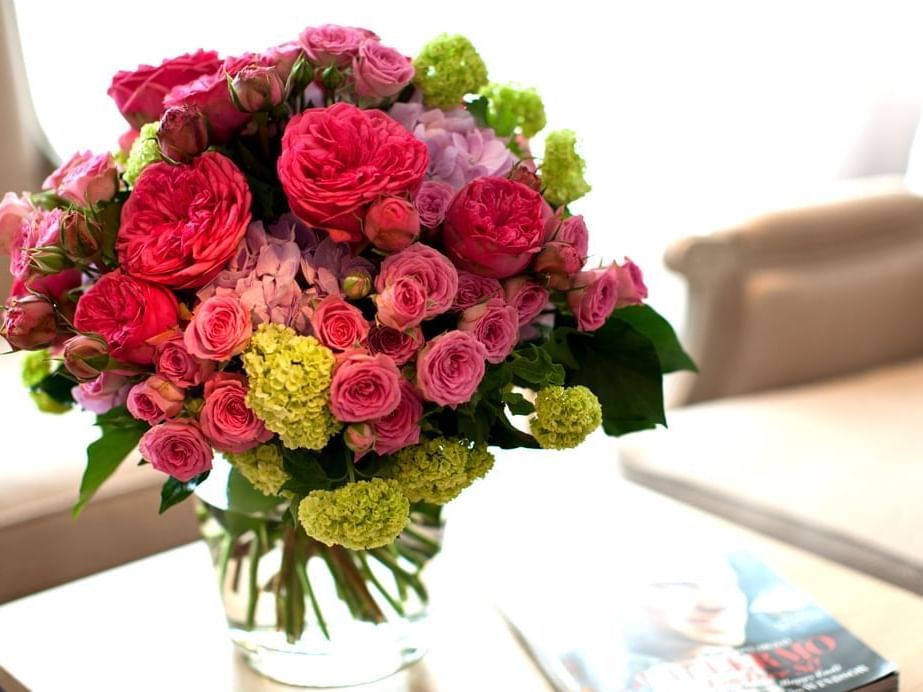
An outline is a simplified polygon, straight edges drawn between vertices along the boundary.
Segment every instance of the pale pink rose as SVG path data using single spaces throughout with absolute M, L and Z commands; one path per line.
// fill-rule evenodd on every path
M 118 188 L 118 175 L 113 158 L 110 153 L 94 155 L 87 151 L 75 153 L 70 159 L 55 170 L 43 183 L 43 189 L 55 191 L 57 195 L 79 206 L 92 206 L 99 202 L 111 200 Z
M 31 205 L 25 195 L 17 195 L 11 192 L 7 192 L 0 202 L 0 255 L 10 255 L 13 240 L 24 221 L 33 211 Z
M 588 243 L 589 237 L 588 230 L 582 215 L 574 215 L 564 220 L 555 230 L 553 236 L 547 239 L 569 244 L 573 246 L 579 256 L 585 260 L 588 253 Z
M 372 328 L 368 337 L 368 345 L 371 352 L 384 354 L 392 358 L 397 366 L 403 366 L 413 358 L 424 343 L 424 339 L 421 328 L 417 327 L 402 331 L 391 327 L 380 325 Z
M 519 338 L 518 312 L 515 307 L 508 305 L 500 296 L 466 309 L 461 315 L 458 325 L 459 330 L 470 333 L 482 343 L 486 349 L 488 362 L 495 364 L 502 362 L 511 353 Z
M 580 273 L 575 277 L 574 287 L 567 295 L 568 303 L 577 321 L 578 328 L 583 331 L 595 331 L 603 326 L 617 305 L 619 289 L 618 266 L 614 263 L 608 267 Z
M 485 347 L 472 335 L 463 331 L 454 330 L 442 334 L 428 343 L 418 355 L 416 371 L 418 385 L 425 399 L 444 406 L 455 407 L 470 401 L 485 374 L 487 353 Z
M 312 314 L 311 319 L 314 335 L 322 344 L 335 351 L 345 351 L 361 345 L 367 338 L 370 326 L 361 311 L 338 296 L 331 295 L 321 300 Z
M 625 306 L 641 304 L 648 296 L 648 290 L 644 282 L 640 267 L 626 257 L 625 262 L 617 268 L 618 282 L 618 299 L 615 308 L 620 308 Z
M 377 35 L 365 29 L 328 24 L 317 27 L 309 27 L 303 30 L 299 36 L 299 40 L 308 60 L 313 64 L 319 66 L 335 65 L 339 67 L 346 67 L 359 52 L 360 44 L 367 39 L 378 39 Z
M 267 49 L 264 54 L 267 63 L 274 66 L 278 72 L 283 82 L 287 82 L 294 66 L 298 59 L 302 55 L 303 50 L 297 41 L 289 41 L 282 44 Z
M 392 359 L 382 354 L 370 355 L 358 353 L 343 357 L 335 368 L 330 390 L 330 408 L 335 418 L 344 422 L 359 422 L 380 418 L 391 413 L 400 404 L 400 372 Z
M 422 183 L 419 190 L 414 197 L 414 203 L 422 225 L 430 229 L 436 229 L 444 221 L 446 212 L 455 194 L 455 189 L 448 183 L 431 180 L 427 180 Z
M 202 384 L 215 370 L 216 364 L 212 361 L 200 359 L 192 355 L 186 348 L 184 338 L 182 333 L 177 332 L 167 339 L 158 343 L 155 349 L 154 361 L 157 373 L 180 388 L 189 388 Z
M 503 290 L 499 281 L 491 277 L 486 277 L 459 269 L 458 291 L 452 306 L 452 311 L 462 311 L 486 301 L 491 298 L 503 295 Z
M 59 209 L 48 210 L 36 209 L 29 217 L 25 218 L 14 233 L 10 249 L 10 272 L 15 278 L 26 280 L 31 273 L 30 264 L 30 250 L 35 248 L 53 246 L 57 244 L 60 238 L 61 224 L 63 217 L 63 212 Z
M 426 307 L 423 319 L 429 319 L 450 309 L 458 289 L 458 276 L 456 268 L 448 258 L 429 246 L 419 243 L 415 243 L 407 248 L 386 258 L 382 263 L 379 274 L 376 278 L 376 288 L 380 294 L 400 278 L 405 277 L 414 277 L 423 287 L 426 297 Z
M 524 326 L 533 321 L 543 310 L 548 303 L 548 291 L 543 287 L 525 276 L 516 276 L 504 281 L 503 286 L 505 301 L 516 309 L 519 315 L 519 326 Z
M 419 325 L 426 316 L 427 308 L 427 295 L 424 287 L 415 276 L 403 276 L 394 281 L 375 297 L 375 301 L 378 312 L 378 319 L 382 324 L 398 330 L 405 330 Z
M 420 218 L 414 206 L 405 199 L 394 197 L 384 197 L 371 205 L 366 216 L 363 228 L 363 233 L 374 246 L 380 250 L 387 252 L 395 252 L 406 248 L 417 239 L 420 233 Z
M 372 426 L 368 423 L 353 423 L 345 428 L 343 435 L 346 446 L 354 453 L 354 460 L 358 461 L 373 448 L 375 441 L 375 434 Z
M 410 382 L 402 377 L 400 382 L 401 398 L 400 402 L 396 409 L 388 415 L 373 421 L 372 426 L 374 434 L 374 451 L 380 455 L 387 455 L 405 447 L 419 442 L 421 429 L 421 420 L 423 416 L 423 403 L 420 395 Z
M 173 418 L 182 410 L 185 397 L 184 391 L 162 377 L 155 375 L 135 385 L 130 389 L 127 400 L 127 407 L 132 416 L 149 424 L 154 425 L 168 418 Z
M 204 393 L 205 402 L 200 412 L 200 423 L 202 432 L 214 448 L 220 451 L 230 453 L 241 453 L 268 441 L 273 435 L 246 404 L 248 388 L 244 375 L 225 373 L 218 373 L 206 382 Z
M 377 99 L 395 96 L 412 80 L 415 72 L 411 60 L 395 49 L 385 46 L 374 40 L 365 40 L 360 44 L 357 55 L 353 60 L 353 71 L 357 96 Z
M 96 379 L 80 384 L 72 389 L 72 396 L 83 409 L 98 414 L 103 414 L 116 407 L 126 403 L 132 385 L 127 377 L 110 372 L 103 372 Z
M 211 447 L 198 426 L 193 420 L 180 418 L 167 421 L 148 430 L 140 440 L 139 449 L 143 457 L 155 469 L 171 476 L 182 482 L 186 482 L 211 469 L 213 456 Z
M 184 334 L 184 341 L 186 348 L 192 355 L 206 360 L 223 361 L 243 352 L 248 345 L 252 332 L 250 315 L 239 299 L 231 295 L 216 295 L 199 304 Z

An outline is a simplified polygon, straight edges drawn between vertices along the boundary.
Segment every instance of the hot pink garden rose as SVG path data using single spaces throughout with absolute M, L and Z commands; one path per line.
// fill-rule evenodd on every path
M 503 290 L 499 281 L 493 278 L 483 276 L 462 270 L 458 274 L 458 291 L 451 310 L 462 311 L 484 302 L 491 298 L 503 295 Z
M 526 268 L 543 244 L 546 209 L 540 194 L 519 183 L 500 177 L 484 177 L 473 180 L 460 190 L 447 211 L 443 229 L 443 238 L 448 254 L 462 268 L 482 275 L 501 279 L 517 273 Z
M 648 297 L 648 290 L 644 282 L 640 267 L 626 257 L 625 262 L 618 266 L 617 272 L 618 278 L 618 298 L 615 308 L 640 304 Z
M 451 261 L 432 247 L 419 243 L 415 243 L 409 247 L 386 258 L 382 263 L 376 282 L 376 288 L 379 293 L 383 293 L 400 279 L 410 277 L 416 280 L 424 290 L 426 302 L 422 318 L 429 319 L 450 310 L 458 289 L 458 273 Z M 393 324 L 396 328 L 402 328 Z
M 178 332 L 169 338 L 156 344 L 154 361 L 157 373 L 180 388 L 189 388 L 202 384 L 214 371 L 216 366 L 215 362 L 198 358 L 191 354 L 186 347 L 183 334 Z
M 411 360 L 423 345 L 424 339 L 421 329 L 417 327 L 402 331 L 391 327 L 379 325 L 372 328 L 369 333 L 367 344 L 372 354 L 381 353 L 392 358 L 397 366 L 402 366 Z
M 214 361 L 225 361 L 245 351 L 252 334 L 252 324 L 249 312 L 235 295 L 215 295 L 200 303 L 196 308 L 192 318 L 184 333 L 184 343 L 189 353 L 198 358 Z
M 360 44 L 367 39 L 378 39 L 377 35 L 370 31 L 365 29 L 327 24 L 317 27 L 309 27 L 303 30 L 299 36 L 299 40 L 307 58 L 313 65 L 326 67 L 332 65 L 343 67 L 349 65 L 353 58 L 358 55 Z
M 134 278 L 117 270 L 103 275 L 81 297 L 77 305 L 74 323 L 78 331 L 98 334 L 106 340 L 111 356 L 123 362 L 145 365 L 152 362 L 155 349 L 150 343 L 153 338 L 176 326 L 178 319 L 178 307 L 176 299 L 171 292 L 161 287 Z
M 182 410 L 185 394 L 182 390 L 163 378 L 155 375 L 148 378 L 143 382 L 136 384 L 129 390 L 127 401 L 127 407 L 132 416 L 153 425 L 175 416 Z
M 502 362 L 511 352 L 519 339 L 519 321 L 517 309 L 505 303 L 502 298 L 496 297 L 467 309 L 461 315 L 458 326 L 459 330 L 470 333 L 482 343 L 486 349 L 488 362 L 496 364 Z
M 400 383 L 401 398 L 400 402 L 396 409 L 388 415 L 373 421 L 372 426 L 374 434 L 374 451 L 380 455 L 387 455 L 405 447 L 419 442 L 421 428 L 420 424 L 423 414 L 423 406 L 421 397 L 411 383 L 402 377 Z
M 518 313 L 520 326 L 524 326 L 533 321 L 543 310 L 548 303 L 549 295 L 546 289 L 526 276 L 516 276 L 503 281 L 503 289 L 506 302 L 515 308 Z
M 271 439 L 273 434 L 245 403 L 248 390 L 245 378 L 241 375 L 225 373 L 218 373 L 206 383 L 204 395 L 205 401 L 200 413 L 201 430 L 214 448 L 222 452 L 235 453 L 242 453 Z
M 25 196 L 17 195 L 11 192 L 7 192 L 0 201 L 0 255 L 9 255 L 11 250 L 12 242 L 24 220 L 32 213 L 32 207 Z
M 567 295 L 568 303 L 577 321 L 578 328 L 583 331 L 594 331 L 603 326 L 616 307 L 618 301 L 619 287 L 618 266 L 614 263 L 608 267 L 580 273 L 574 278 L 574 287 Z
M 429 180 L 423 182 L 419 190 L 414 197 L 414 203 L 422 225 L 430 229 L 435 229 L 443 223 L 446 212 L 455 194 L 455 189 L 447 183 Z
M 364 234 L 375 247 L 386 252 L 395 252 L 406 248 L 417 239 L 420 233 L 420 218 L 414 206 L 407 200 L 395 197 L 385 197 L 372 204 L 369 208 L 366 216 L 363 230 Z
M 80 384 L 72 389 L 72 394 L 75 400 L 83 409 L 98 414 L 103 414 L 116 407 L 126 403 L 129 392 L 132 386 L 130 381 L 124 376 L 109 371 L 101 373 L 96 379 Z
M 378 99 L 396 96 L 413 78 L 415 73 L 411 60 L 395 49 L 385 46 L 374 40 L 365 40 L 360 44 L 357 56 L 352 60 L 356 92 L 361 97 Z
M 395 280 L 376 296 L 377 317 L 381 324 L 402 331 L 419 325 L 426 316 L 427 306 L 427 296 L 425 288 L 421 282 L 414 276 L 404 276 Z
M 487 353 L 485 348 L 472 334 L 455 330 L 444 333 L 430 341 L 418 355 L 416 372 L 417 376 L 417 384 L 425 399 L 444 406 L 456 407 L 469 401 L 478 387 L 485 374 Z
M 211 447 L 196 423 L 189 419 L 173 419 L 152 428 L 143 435 L 139 444 L 139 449 L 142 455 L 155 469 L 171 476 L 182 482 L 186 482 L 211 469 L 213 456 Z
M 197 288 L 207 283 L 219 272 L 235 252 L 250 222 L 251 193 L 246 179 L 230 159 L 216 152 L 207 152 L 185 165 L 173 165 L 163 162 L 151 164 L 143 171 L 123 208 L 116 244 L 119 261 L 123 271 L 136 277 L 175 288 Z
M 110 153 L 93 155 L 89 152 L 78 152 L 46 178 L 43 184 L 43 189 L 55 191 L 57 195 L 79 206 L 90 207 L 100 202 L 112 199 L 118 188 L 118 175 L 113 158 Z
M 330 406 L 335 419 L 346 422 L 361 422 L 383 417 L 391 413 L 400 403 L 400 372 L 392 359 L 382 354 L 370 355 L 358 353 L 346 356 L 340 360 L 335 369 L 330 390 Z
M 369 325 L 361 311 L 338 296 L 331 295 L 321 300 L 312 314 L 311 319 L 314 335 L 322 344 L 335 351 L 345 351 L 359 346 L 366 340 L 369 330 Z

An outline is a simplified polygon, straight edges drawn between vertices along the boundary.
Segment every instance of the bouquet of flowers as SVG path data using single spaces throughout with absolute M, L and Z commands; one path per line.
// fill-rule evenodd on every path
M 38 194 L 6 194 L 0 207 L 0 251 L 9 251 L 15 283 L 6 304 L 1 332 L 13 349 L 31 350 L 23 377 L 41 408 L 58 411 L 77 405 L 97 414 L 102 436 L 89 447 L 76 512 L 137 445 L 153 473 L 164 474 L 161 512 L 190 495 L 224 455 L 234 479 L 277 510 L 275 527 L 288 549 L 271 589 L 282 599 L 277 625 L 295 641 L 306 623 L 302 603 L 312 590 L 303 564 L 316 555 L 329 561 L 340 595 L 357 617 L 379 621 L 383 613 L 368 591 L 378 589 L 398 613 L 408 588 L 424 594 L 416 572 L 438 545 L 425 531 L 438 525 L 438 509 L 491 469 L 491 447 L 573 448 L 600 425 L 612 436 L 663 424 L 662 373 L 692 367 L 668 324 L 648 306 L 641 271 L 631 260 L 605 264 L 589 257 L 587 224 L 567 206 L 590 190 L 571 130 L 547 133 L 542 156 L 533 156 L 531 140 L 546 124 L 542 101 L 534 90 L 489 82 L 484 62 L 465 37 L 440 35 L 411 60 L 363 29 L 321 25 L 265 52 L 223 59 L 203 50 L 115 75 L 109 93 L 131 127 L 113 154 L 78 153 L 49 176 Z M 233 534 L 255 558 L 268 551 L 273 539 L 254 527 Z M 371 558 L 392 572 L 396 590 L 384 589 L 367 566 Z M 230 540 L 217 546 L 224 567 L 239 552 Z

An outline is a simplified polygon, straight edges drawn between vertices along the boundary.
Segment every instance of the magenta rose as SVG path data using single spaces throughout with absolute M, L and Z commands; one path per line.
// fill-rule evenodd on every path
M 139 444 L 139 449 L 144 459 L 150 462 L 153 468 L 171 476 L 182 482 L 186 482 L 211 469 L 213 456 L 211 447 L 196 423 L 189 419 L 173 419 L 152 428 L 143 435 Z
M 583 331 L 594 331 L 603 326 L 616 307 L 618 301 L 619 287 L 618 266 L 614 263 L 608 267 L 580 273 L 574 278 L 574 287 L 567 295 L 568 303 L 577 321 L 578 328 Z
M 184 391 L 162 377 L 155 375 L 148 377 L 145 381 L 134 385 L 129 391 L 127 401 L 127 407 L 132 416 L 149 424 L 154 425 L 168 418 L 173 418 L 182 410 L 185 397 Z
M 230 159 L 216 152 L 206 152 L 186 165 L 173 165 L 163 162 L 151 164 L 143 171 L 122 210 L 116 245 L 120 266 L 127 274 L 175 288 L 197 288 L 206 284 L 220 271 L 235 252 L 250 222 L 251 193 L 245 177 Z
M 353 72 L 357 96 L 378 99 L 395 96 L 413 79 L 415 71 L 410 59 L 394 49 L 383 45 L 376 40 L 365 40 L 360 44 L 357 55 L 353 60 Z
M 10 272 L 16 279 L 27 280 L 32 272 L 30 251 L 36 248 L 56 246 L 60 239 L 62 221 L 64 217 L 62 210 L 56 208 L 49 211 L 37 209 L 29 216 L 24 219 L 14 234 L 10 250 Z
M 83 409 L 98 414 L 103 414 L 118 406 L 126 403 L 132 385 L 127 377 L 111 372 L 103 372 L 96 379 L 80 384 L 72 389 L 72 394 L 75 400 Z
M 407 200 L 395 197 L 385 197 L 372 204 L 369 208 L 365 220 L 363 230 L 364 234 L 375 247 L 386 252 L 396 252 L 404 249 L 413 243 L 418 237 L 420 233 L 420 218 L 414 206 Z
M 186 347 L 183 333 L 176 333 L 169 338 L 156 344 L 154 361 L 157 373 L 180 388 L 189 388 L 202 384 L 214 371 L 216 366 L 215 362 L 198 358 L 191 354 Z
M 106 341 L 111 355 L 116 359 L 124 362 L 145 365 L 152 362 L 155 348 L 150 343 L 153 338 L 176 326 L 178 319 L 178 307 L 176 299 L 171 292 L 161 287 L 134 278 L 118 270 L 105 274 L 82 295 L 78 302 L 74 322 L 79 332 L 100 334 Z
M 648 297 L 648 290 L 644 282 L 640 267 L 626 257 L 625 262 L 617 267 L 618 285 L 618 296 L 616 308 L 640 304 Z
M 370 355 L 358 353 L 343 357 L 335 368 L 330 390 L 330 407 L 334 417 L 343 422 L 359 422 L 380 418 L 391 413 L 400 403 L 400 372 L 392 359 L 382 354 Z
M 405 447 L 419 442 L 421 429 L 421 420 L 423 416 L 423 403 L 419 394 L 410 382 L 402 377 L 400 383 L 401 398 L 397 408 L 390 414 L 372 422 L 372 427 L 374 434 L 374 451 L 380 455 L 387 455 Z
M 324 67 L 332 65 L 339 67 L 346 67 L 359 52 L 360 44 L 367 39 L 375 39 L 379 38 L 372 32 L 361 28 L 346 27 L 328 24 L 317 27 L 309 27 L 303 30 L 299 36 L 300 44 L 303 49 L 308 60 L 314 65 Z
M 459 320 L 458 329 L 470 333 L 482 343 L 486 349 L 488 362 L 496 364 L 502 362 L 511 353 L 519 338 L 519 320 L 516 308 L 505 303 L 502 298 L 498 297 L 464 310 Z
M 419 325 L 426 316 L 427 306 L 427 295 L 424 287 L 415 276 L 403 276 L 394 281 L 378 294 L 374 298 L 378 312 L 377 316 L 380 323 L 386 326 L 402 331 Z
M 501 279 L 515 274 L 526 268 L 543 244 L 546 208 L 540 194 L 522 184 L 501 177 L 484 177 L 473 180 L 460 190 L 448 209 L 443 227 L 443 239 L 448 254 L 461 268 L 483 275 Z
M 319 302 L 312 315 L 311 319 L 314 335 L 322 344 L 335 351 L 345 351 L 361 345 L 367 338 L 370 326 L 361 311 L 338 296 L 330 295 Z
M 7 192 L 0 201 L 0 255 L 9 255 L 15 237 L 20 227 L 33 211 L 32 207 L 25 195 L 19 196 L 11 192 Z
M 15 350 L 33 350 L 52 345 L 57 339 L 57 323 L 55 309 L 51 302 L 46 297 L 27 293 L 18 297 L 11 297 L 7 300 L 0 324 L 0 334 Z
M 452 311 L 462 311 L 484 302 L 491 298 L 504 295 L 500 282 L 496 279 L 461 270 L 458 274 L 458 291 L 452 306 Z
M 380 294 L 400 279 L 406 277 L 412 277 L 422 286 L 426 297 L 426 303 L 423 318 L 430 319 L 450 309 L 458 289 L 458 274 L 456 268 L 449 259 L 431 247 L 420 243 L 415 243 L 409 247 L 388 257 L 383 261 L 376 279 L 376 288 Z
M 219 373 L 206 382 L 204 394 L 205 402 L 200 413 L 201 430 L 214 448 L 220 451 L 230 453 L 242 453 L 272 439 L 273 434 L 246 404 L 248 389 L 245 378 L 241 375 L 225 373 Z
M 89 152 L 77 152 L 69 160 L 57 168 L 43 183 L 43 189 L 55 191 L 57 195 L 79 206 L 90 207 L 100 202 L 112 199 L 118 188 L 118 175 L 113 158 L 110 153 L 93 155 Z
M 519 324 L 523 326 L 531 322 L 541 313 L 548 303 L 549 295 L 546 289 L 534 281 L 525 276 L 516 276 L 503 281 L 503 289 L 506 302 L 518 310 Z
M 448 208 L 455 194 L 455 189 L 447 183 L 436 181 L 424 181 L 414 197 L 414 204 L 417 210 L 422 225 L 430 229 L 435 229 L 443 223 Z
M 403 366 L 412 359 L 423 345 L 424 339 L 421 329 L 417 327 L 406 330 L 401 330 L 381 325 L 372 328 L 369 333 L 368 344 L 371 353 L 381 353 L 392 358 L 397 366 Z
M 139 129 L 143 124 L 159 120 L 164 111 L 164 98 L 173 88 L 190 82 L 202 76 L 215 73 L 222 64 L 216 52 L 199 50 L 195 53 L 165 60 L 157 67 L 142 64 L 136 71 L 120 71 L 114 76 L 107 93 L 114 99 L 120 112 L 134 129 Z
M 214 361 L 225 361 L 243 352 L 249 343 L 252 333 L 252 325 L 249 311 L 244 307 L 236 296 L 229 294 L 212 296 L 198 305 L 184 334 L 184 343 L 189 353 L 198 358 Z
M 418 386 L 425 399 L 444 406 L 456 407 L 469 401 L 477 389 L 485 374 L 487 353 L 484 345 L 469 333 L 453 330 L 442 334 L 428 343 L 418 355 L 416 371 Z

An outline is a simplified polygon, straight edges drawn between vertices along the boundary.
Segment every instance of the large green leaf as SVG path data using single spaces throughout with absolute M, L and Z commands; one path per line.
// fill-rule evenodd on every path
M 181 481 L 172 477 L 168 477 L 164 483 L 161 490 L 161 500 L 159 509 L 159 513 L 162 514 L 171 507 L 189 497 L 198 485 L 204 481 L 208 476 L 211 471 L 206 471 L 188 481 Z
M 667 373 L 683 370 L 697 371 L 695 364 L 691 358 L 684 350 L 675 332 L 669 322 L 648 305 L 637 305 L 618 309 L 612 317 L 628 324 L 638 332 L 644 335 L 653 343 L 660 361 L 662 372 Z

